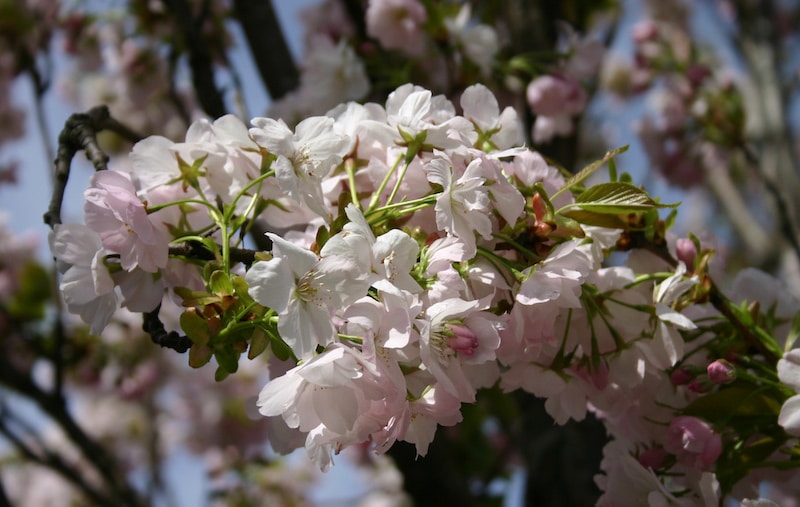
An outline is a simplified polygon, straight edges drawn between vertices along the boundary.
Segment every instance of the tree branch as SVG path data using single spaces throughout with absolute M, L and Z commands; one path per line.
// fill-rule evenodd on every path
M 187 336 L 182 336 L 175 331 L 167 332 L 159 317 L 160 305 L 155 310 L 143 314 L 143 330 L 150 335 L 153 342 L 162 347 L 174 350 L 179 353 L 183 353 L 190 349 L 193 342 Z
M 204 19 L 202 15 L 197 17 L 193 15 L 190 5 L 184 0 L 165 0 L 165 4 L 172 14 L 178 34 L 182 38 L 188 53 L 188 61 L 192 76 L 192 82 L 202 109 L 212 118 L 218 118 L 227 113 L 222 95 L 215 83 L 212 57 L 209 49 L 209 45 L 203 34 L 202 26 Z
M 61 209 L 64 195 L 69 176 L 72 160 L 78 151 L 83 150 L 96 171 L 107 170 L 108 157 L 100 148 L 97 142 L 97 134 L 104 130 L 109 130 L 132 142 L 137 142 L 143 138 L 139 134 L 112 118 L 106 106 L 97 106 L 85 113 L 77 113 L 72 115 L 67 119 L 58 139 L 59 144 L 55 161 L 55 178 L 52 198 L 48 210 L 44 216 L 44 221 L 51 229 L 56 225 L 61 223 Z
M 236 15 L 240 22 L 258 70 L 272 100 L 277 100 L 296 88 L 299 83 L 299 73 L 290 52 L 271 1 L 267 0 L 233 0 Z
M 0 383 L 30 399 L 46 414 L 54 420 L 93 466 L 109 487 L 109 493 L 114 501 L 113 505 L 121 505 L 133 507 L 139 507 L 141 502 L 138 494 L 119 473 L 115 462 L 105 449 L 87 435 L 68 412 L 62 399 L 45 391 L 36 384 L 26 372 L 22 372 L 17 369 L 5 357 L 0 357 Z
M 5 417 L 9 412 L 3 406 L 0 410 L 0 432 L 14 447 L 23 457 L 32 462 L 54 471 L 75 486 L 97 505 L 113 506 L 115 503 L 91 486 L 77 471 L 74 467 L 64 462 L 60 455 L 46 449 L 41 449 L 42 456 L 36 452 L 11 430 L 5 421 Z

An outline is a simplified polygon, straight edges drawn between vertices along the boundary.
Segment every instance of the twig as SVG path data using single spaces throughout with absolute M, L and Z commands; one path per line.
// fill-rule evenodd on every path
M 172 256 L 180 256 L 200 260 L 213 260 L 217 257 L 211 252 L 198 242 L 191 241 L 169 247 L 169 254 Z M 249 267 L 255 262 L 255 256 L 257 252 L 253 250 L 231 247 L 230 250 L 230 257 L 233 262 L 240 262 Z
M 187 352 L 192 345 L 192 340 L 174 331 L 167 332 L 159 317 L 160 305 L 155 310 L 143 314 L 143 330 L 150 335 L 153 342 L 162 347 L 171 349 L 181 353 Z

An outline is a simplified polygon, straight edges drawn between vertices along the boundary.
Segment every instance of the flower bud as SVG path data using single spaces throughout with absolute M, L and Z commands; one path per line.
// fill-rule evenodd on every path
M 735 368 L 731 363 L 724 359 L 719 359 L 709 364 L 707 370 L 709 379 L 715 384 L 722 385 L 732 383 L 736 378 L 736 372 Z
M 675 386 L 685 385 L 690 383 L 694 378 L 694 374 L 686 368 L 681 367 L 673 371 L 670 375 L 670 379 L 671 383 Z
M 697 250 L 694 242 L 687 238 L 679 238 L 676 242 L 676 252 L 678 260 L 682 261 L 689 269 L 693 268 L 695 259 L 697 254 Z
M 648 449 L 640 453 L 638 457 L 638 461 L 643 467 L 658 470 L 663 466 L 667 456 L 667 452 L 661 447 L 653 447 L 655 448 Z

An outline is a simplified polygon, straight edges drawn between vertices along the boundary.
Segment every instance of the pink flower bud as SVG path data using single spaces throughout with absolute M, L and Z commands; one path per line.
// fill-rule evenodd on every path
M 736 378 L 736 372 L 735 368 L 731 363 L 724 359 L 719 359 L 709 364 L 707 370 L 709 379 L 715 384 L 724 385 L 733 382 Z
M 690 270 L 694 265 L 694 261 L 697 254 L 697 250 L 693 241 L 687 238 L 679 238 L 676 242 L 676 250 L 677 258 L 685 264 Z
M 670 424 L 664 438 L 664 449 L 671 454 L 675 455 L 678 461 L 683 464 L 703 471 L 709 470 L 719 457 L 723 449 L 721 437 L 715 433 L 709 424 L 695 417 L 689 416 L 681 416 L 674 419 Z
M 663 465 L 666 459 L 668 453 L 662 447 L 653 447 L 655 448 L 648 449 L 640 453 L 638 457 L 638 460 L 641 465 L 646 468 L 650 468 L 654 470 L 660 469 Z
M 675 386 L 685 385 L 690 383 L 694 378 L 694 374 L 685 368 L 678 368 L 671 373 L 670 378 L 671 383 Z

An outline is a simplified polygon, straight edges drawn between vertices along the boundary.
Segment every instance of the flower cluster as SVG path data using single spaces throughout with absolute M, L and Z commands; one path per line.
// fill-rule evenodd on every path
M 523 131 L 514 109 L 501 110 L 495 97 L 482 85 L 469 86 L 460 97 L 460 115 L 451 101 L 409 83 L 391 92 L 385 105 L 347 103 L 289 128 L 282 120 L 255 118 L 249 128 L 233 116 L 194 122 L 182 143 L 152 136 L 134 146 L 128 167 L 95 173 L 85 194 L 86 225 L 57 225 L 51 244 L 64 274 L 60 284 L 69 310 L 80 315 L 99 334 L 119 304 L 134 311 L 155 313 L 166 297 L 184 306 L 179 325 L 192 342 L 188 363 L 197 368 L 215 358 L 218 380 L 237 370 L 242 353 L 253 359 L 268 349 L 278 358 L 291 360 L 284 374 L 274 376 L 259 393 L 258 410 L 271 421 L 273 447 L 284 452 L 303 445 L 314 462 L 325 471 L 339 450 L 366 442 L 381 453 L 400 440 L 415 444 L 418 455 L 425 455 L 438 425 L 453 426 L 462 419 L 461 404 L 475 402 L 478 389 L 498 385 L 505 391 L 523 389 L 547 400 L 545 407 L 559 425 L 593 411 L 613 434 L 601 483 L 611 506 L 629 477 L 650 476 L 636 495 L 709 499 L 720 492 L 713 470 L 720 456 L 748 446 L 723 436 L 724 423 L 695 402 L 705 393 L 735 384 L 720 381 L 702 392 L 672 380 L 682 371 L 702 381 L 697 371 L 708 367 L 708 378 L 733 377 L 709 365 L 723 356 L 734 365 L 740 356 L 696 322 L 720 322 L 717 310 L 694 304 L 722 298 L 705 283 L 708 253 L 699 248 L 689 265 L 669 254 L 656 200 L 613 170 L 617 149 L 568 179 L 539 154 L 519 146 Z M 609 161 L 613 181 L 584 187 L 587 176 Z M 610 252 L 650 244 L 614 266 L 606 262 Z M 255 235 L 257 251 L 244 241 L 249 230 L 271 231 Z M 743 322 L 745 309 L 723 317 Z M 727 492 L 739 469 L 725 476 Z M 772 394 L 781 401 L 790 396 L 785 389 Z M 780 354 L 769 341 L 764 354 Z M 751 374 L 736 368 L 737 382 Z

